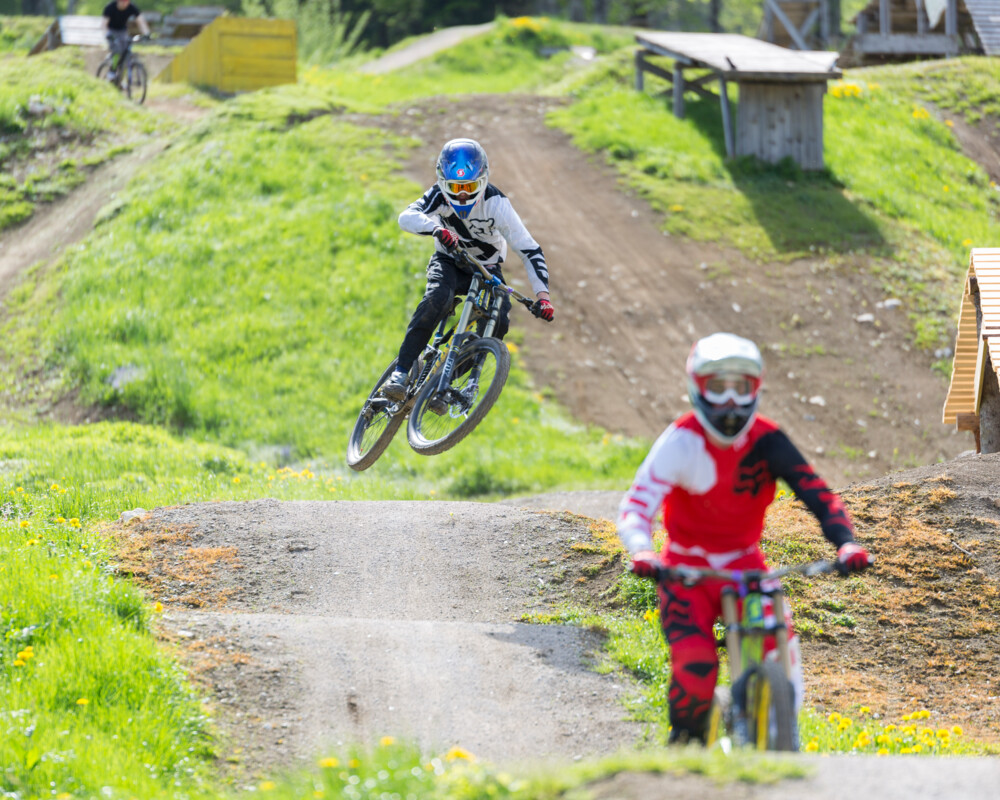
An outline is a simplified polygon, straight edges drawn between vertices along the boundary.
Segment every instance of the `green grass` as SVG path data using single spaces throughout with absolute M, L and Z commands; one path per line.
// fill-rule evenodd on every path
M 113 87 L 81 72 L 82 61 L 79 55 L 64 49 L 26 59 L 14 58 L 0 59 L 0 195 L 0 231 L 30 217 L 37 203 L 52 201 L 86 180 L 90 168 L 133 146 L 140 136 L 167 128 L 165 121 L 140 110 L 123 98 Z
M 25 56 L 28 52 L 37 42 L 52 23 L 52 19 L 47 17 L 17 16 L 0 16 L 0 57 L 7 57 Z
M 381 75 L 369 75 L 349 69 L 326 70 L 315 67 L 306 70 L 300 78 L 304 84 L 326 90 L 347 103 L 364 103 L 373 110 L 429 96 L 543 91 L 551 92 L 568 76 L 589 71 L 591 65 L 564 49 L 547 56 L 540 54 L 544 48 L 566 48 L 574 45 L 589 46 L 603 54 L 631 42 L 631 36 L 613 29 L 609 32 L 599 26 L 570 25 L 551 20 L 533 19 L 529 21 L 500 19 L 492 31 L 466 40 L 460 46 L 442 51 L 402 69 Z

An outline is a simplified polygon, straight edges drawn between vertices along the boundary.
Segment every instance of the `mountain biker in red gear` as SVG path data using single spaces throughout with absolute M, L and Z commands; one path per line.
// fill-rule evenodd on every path
M 482 146 L 472 139 L 454 139 L 444 144 L 436 164 L 437 182 L 399 215 L 399 225 L 405 231 L 435 238 L 435 252 L 427 266 L 427 284 L 425 292 L 412 317 L 399 351 L 395 369 L 382 387 L 383 395 L 396 402 L 405 398 L 409 370 L 430 339 L 435 327 L 452 305 L 455 296 L 467 294 L 472 274 L 450 254 L 459 244 L 484 264 L 490 272 L 502 279 L 501 266 L 507 254 L 508 242 L 519 254 L 527 272 L 528 279 L 537 299 L 535 306 L 543 319 L 551 321 L 555 315 L 548 291 L 548 272 L 542 249 L 527 230 L 506 196 L 490 182 L 488 158 Z M 508 330 L 511 301 L 505 295 L 494 336 L 502 339 Z
M 148 37 L 150 32 L 149 27 L 140 9 L 129 0 L 110 0 L 102 11 L 102 27 L 105 31 L 109 49 L 117 58 L 113 59 L 108 75 L 108 80 L 116 84 L 118 80 L 118 73 L 122 59 L 130 44 L 130 36 L 128 30 L 128 21 L 134 17 L 143 36 Z
M 755 343 L 729 333 L 716 333 L 696 342 L 687 360 L 688 393 L 694 410 L 681 416 L 661 434 L 640 467 L 618 510 L 618 534 L 632 557 L 634 574 L 649 578 L 660 564 L 722 569 L 766 569 L 759 546 L 766 510 L 775 497 L 776 481 L 781 478 L 816 517 L 826 538 L 837 548 L 837 559 L 847 571 L 861 571 L 870 565 L 868 553 L 854 541 L 852 524 L 838 495 L 829 489 L 775 422 L 756 414 L 763 375 L 762 357 Z M 661 621 L 671 657 L 671 682 L 669 693 L 670 742 L 703 741 L 719 665 L 713 625 L 721 615 L 720 590 L 725 581 L 708 579 L 693 586 L 660 585 Z M 801 664 L 789 614 L 789 646 L 793 662 L 796 709 L 802 702 Z M 667 537 L 661 555 L 653 552 L 652 531 L 655 517 L 661 509 Z

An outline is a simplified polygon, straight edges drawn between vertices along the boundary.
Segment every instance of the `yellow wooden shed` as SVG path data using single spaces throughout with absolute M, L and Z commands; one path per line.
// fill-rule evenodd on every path
M 1000 452 L 1000 324 L 1000 248 L 977 248 L 972 250 L 961 306 L 951 380 L 943 412 L 943 423 L 956 423 L 958 430 L 973 431 L 978 452 Z
M 186 82 L 227 92 L 250 91 L 270 86 L 297 82 L 297 40 L 295 22 L 288 20 L 220 16 L 210 23 L 191 42 L 160 74 L 156 80 L 164 82 Z

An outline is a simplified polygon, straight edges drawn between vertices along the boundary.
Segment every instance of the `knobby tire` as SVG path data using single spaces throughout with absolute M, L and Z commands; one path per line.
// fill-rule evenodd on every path
M 765 661 L 757 665 L 747 692 L 748 710 L 753 715 L 748 721 L 748 728 L 757 750 L 784 751 L 798 751 L 797 728 L 794 707 L 794 690 L 781 665 L 773 661 Z
M 369 402 L 378 396 L 380 387 L 389 378 L 397 362 L 393 360 L 380 377 L 365 402 L 355 424 L 347 449 L 347 463 L 353 470 L 362 471 L 371 466 L 382 455 L 406 416 L 401 410 L 394 414 L 390 414 L 388 408 L 365 415 Z
M 508 376 L 510 367 L 510 354 L 503 342 L 493 337 L 477 338 L 462 346 L 456 357 L 449 388 L 455 391 L 461 391 L 477 358 L 485 358 L 478 391 L 469 409 L 463 413 L 458 404 L 451 404 L 443 415 L 436 414 L 428 405 L 436 393 L 437 386 L 436 373 L 430 376 L 416 398 L 410 417 L 407 431 L 409 443 L 415 451 L 424 455 L 434 455 L 446 451 L 460 442 L 479 424 L 498 399 Z
M 137 61 L 133 61 L 129 67 L 126 78 L 126 92 L 129 98 L 138 104 L 142 104 L 145 99 L 147 91 L 147 75 L 144 65 Z

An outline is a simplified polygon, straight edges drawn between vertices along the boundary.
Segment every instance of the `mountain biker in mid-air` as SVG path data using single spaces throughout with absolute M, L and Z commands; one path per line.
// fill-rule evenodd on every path
M 537 314 L 549 322 L 555 316 L 548 292 L 548 272 L 542 249 L 528 231 L 503 192 L 489 182 L 489 165 L 485 150 L 473 139 L 453 139 L 443 146 L 436 164 L 437 182 L 399 215 L 399 225 L 404 231 L 435 237 L 435 249 L 427 268 L 427 283 L 424 295 L 414 312 L 399 350 L 395 369 L 381 388 L 389 400 L 399 401 L 405 398 L 409 370 L 429 340 L 435 327 L 451 307 L 455 296 L 467 293 L 472 274 L 450 254 L 459 245 L 481 261 L 491 273 L 502 279 L 501 266 L 506 256 L 508 243 L 519 253 L 536 297 Z M 511 300 L 505 296 L 494 336 L 502 339 L 508 329 Z
M 114 83 L 118 83 L 118 73 L 123 58 L 130 44 L 130 37 L 128 31 L 128 21 L 134 17 L 143 36 L 148 37 L 150 33 L 150 29 L 139 8 L 129 0 L 111 0 L 104 8 L 102 14 L 102 27 L 106 32 L 106 36 L 111 53 L 118 58 L 113 59 L 108 75 L 108 80 Z
M 756 414 L 763 375 L 762 357 L 755 343 L 729 333 L 716 333 L 696 342 L 686 363 L 688 394 L 694 410 L 681 416 L 660 435 L 640 467 L 619 508 L 618 533 L 633 559 L 633 572 L 641 577 L 655 577 L 656 567 L 666 564 L 718 569 L 766 569 L 760 545 L 766 510 L 775 497 L 776 481 L 781 478 L 816 517 L 826 538 L 837 548 L 837 559 L 847 571 L 861 571 L 871 564 L 867 551 L 854 541 L 852 524 L 841 500 L 815 472 L 776 423 Z M 669 693 L 670 742 L 703 741 L 719 666 L 713 623 L 721 616 L 720 593 L 724 580 L 706 580 L 692 586 L 673 583 L 660 586 L 661 622 L 671 657 L 671 682 Z M 786 614 L 793 667 L 796 710 L 802 703 L 803 688 L 797 638 L 792 635 L 790 614 Z M 661 555 L 653 551 L 652 532 L 655 517 L 661 509 L 667 538 Z

